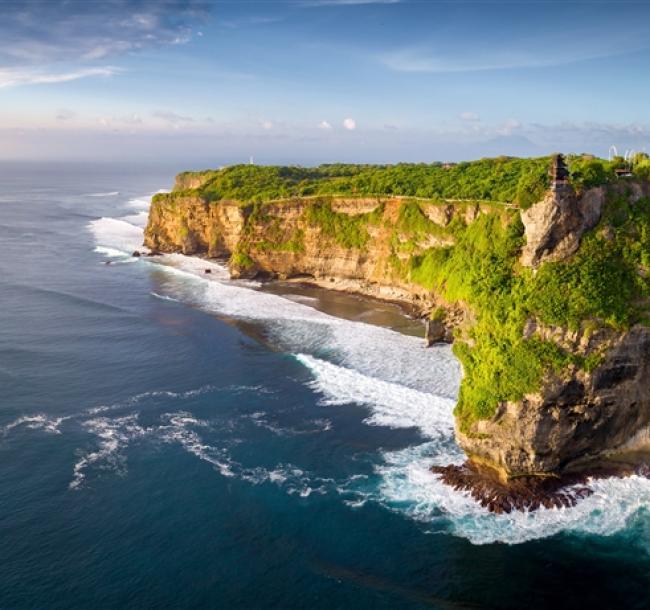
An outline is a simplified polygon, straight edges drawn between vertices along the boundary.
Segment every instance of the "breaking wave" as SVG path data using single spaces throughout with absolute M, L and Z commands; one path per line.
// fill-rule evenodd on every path
M 116 191 L 111 191 L 113 192 L 103 192 L 93 193 L 82 195 L 85 197 L 96 197 L 94 198 L 111 197 L 118 196 L 120 192 Z

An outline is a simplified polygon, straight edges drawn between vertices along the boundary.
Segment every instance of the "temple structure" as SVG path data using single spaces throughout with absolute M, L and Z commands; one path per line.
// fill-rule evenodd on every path
M 554 154 L 551 159 L 551 166 L 549 172 L 551 180 L 551 187 L 553 191 L 563 190 L 569 186 L 569 177 L 570 175 L 563 154 Z

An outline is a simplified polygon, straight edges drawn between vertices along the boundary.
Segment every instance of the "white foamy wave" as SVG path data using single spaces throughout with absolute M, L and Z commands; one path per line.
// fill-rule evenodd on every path
M 144 210 L 135 214 L 127 215 L 119 219 L 123 221 L 131 224 L 144 230 L 147 224 L 148 220 L 148 211 Z
M 180 277 L 184 277 L 193 280 L 212 282 L 220 280 L 228 282 L 230 278 L 229 272 L 226 266 L 220 262 L 175 253 L 165 255 L 159 258 L 159 261 L 151 261 L 155 264 L 162 263 L 161 267 L 167 271 Z M 209 274 L 205 273 L 206 269 L 210 270 Z
M 213 446 L 204 441 L 192 427 L 207 428 L 210 423 L 198 419 L 185 411 L 162 415 L 164 423 L 159 429 L 160 438 L 165 442 L 179 444 L 185 451 L 210 464 L 222 476 L 238 479 L 254 485 L 261 485 L 267 483 L 276 485 L 288 494 L 305 498 L 313 494 L 323 495 L 333 488 L 335 480 L 315 476 L 292 464 L 277 464 L 274 468 L 254 467 L 246 467 L 231 457 L 226 446 Z
M 587 534 L 610 535 L 625 528 L 631 518 L 650 506 L 650 480 L 636 476 L 621 479 L 615 478 L 589 481 L 589 486 L 594 493 L 571 508 L 549 509 L 543 508 L 533 511 L 514 511 L 509 514 L 495 514 L 482 507 L 466 492 L 455 491 L 428 470 L 432 464 L 460 463 L 464 458 L 460 450 L 449 445 L 446 451 L 442 451 L 436 442 L 432 442 L 400 451 L 384 453 L 384 463 L 376 468 L 381 480 L 377 495 L 373 498 L 391 510 L 405 515 L 424 524 L 434 531 L 448 531 L 478 544 L 501 542 L 516 544 L 557 534 L 563 531 Z M 644 542 L 650 550 L 650 538 Z
M 3 432 L 5 436 L 14 429 L 23 426 L 30 429 L 37 430 L 41 430 L 52 433 L 60 434 L 59 426 L 64 421 L 71 418 L 70 416 L 64 417 L 50 418 L 43 414 L 36 414 L 34 415 L 30 415 L 22 416 L 13 421 L 2 428 Z
M 266 412 L 255 412 L 242 418 L 243 419 L 248 419 L 256 426 L 267 430 L 278 436 L 295 436 L 309 434 L 314 434 L 328 431 L 332 429 L 332 422 L 327 419 L 317 419 L 307 422 L 307 427 L 302 428 L 292 427 L 283 427 L 268 420 Z
M 96 244 L 103 247 L 130 253 L 136 250 L 147 250 L 142 247 L 143 237 L 142 229 L 124 220 L 107 217 L 103 217 L 99 219 L 91 221 L 88 226 L 94 236 Z
M 179 279 L 176 289 L 179 300 L 195 304 L 207 311 L 226 316 L 263 322 L 276 342 L 288 351 L 299 352 L 328 352 L 346 366 L 369 376 L 449 398 L 455 399 L 460 379 L 460 368 L 448 345 L 426 349 L 419 338 L 404 335 L 386 328 L 336 318 L 305 305 L 280 296 L 255 290 L 238 282 L 229 282 L 227 270 L 221 266 L 220 274 L 203 277 L 204 260 L 174 255 L 163 258 L 161 267 Z
M 94 251 L 103 255 L 110 258 L 114 258 L 130 256 L 130 253 L 120 250 L 113 248 L 101 246 L 94 247 Z
M 113 191 L 111 192 L 103 192 L 93 193 L 82 195 L 85 197 L 94 197 L 98 198 L 107 197 L 113 197 L 119 195 L 119 191 Z
M 179 302 L 179 300 L 169 296 L 159 294 L 153 291 L 149 293 L 152 294 L 150 295 L 158 299 L 173 302 Z
M 307 367 L 316 376 L 311 386 L 325 396 L 325 404 L 343 404 L 356 403 L 368 405 L 372 413 L 366 422 L 375 425 L 381 425 L 393 428 L 417 428 L 428 437 L 449 437 L 453 432 L 452 412 L 455 404 L 453 400 L 412 389 L 401 385 L 366 376 L 356 371 L 335 365 L 308 355 L 300 354 L 296 358 Z
M 181 412 L 179 413 L 167 414 L 162 417 L 168 423 L 161 428 L 163 442 L 180 444 L 185 451 L 212 465 L 222 476 L 234 477 L 233 463 L 226 449 L 212 446 L 204 442 L 195 431 L 191 430 L 190 426 L 205 426 L 206 423 L 193 417 L 190 413 Z
M 238 476 L 243 480 L 256 485 L 267 483 L 274 484 L 283 489 L 287 494 L 305 498 L 314 494 L 319 495 L 326 495 L 334 486 L 334 480 L 330 478 L 317 477 L 292 464 L 279 464 L 271 469 L 260 467 L 242 469 Z
M 69 485 L 70 490 L 80 489 L 86 477 L 86 470 L 90 467 L 96 467 L 106 470 L 110 470 L 123 475 L 126 471 L 126 457 L 119 451 L 127 446 L 129 442 L 135 438 L 144 436 L 148 431 L 137 423 L 137 415 L 133 414 L 125 417 L 112 419 L 103 417 L 85 421 L 83 425 L 99 439 L 99 445 L 97 449 L 83 454 L 73 467 L 73 478 Z
M 151 196 L 145 196 L 143 197 L 138 197 L 129 199 L 127 203 L 127 207 L 134 209 L 148 210 L 151 204 Z

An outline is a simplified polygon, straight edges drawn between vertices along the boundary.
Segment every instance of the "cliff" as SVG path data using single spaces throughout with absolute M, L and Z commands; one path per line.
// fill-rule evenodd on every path
M 646 450 L 650 420 L 650 190 L 646 182 L 606 183 L 575 191 L 569 186 L 544 193 L 526 211 L 510 204 L 471 200 L 385 196 L 309 195 L 245 203 L 222 196 L 215 199 L 214 180 L 226 180 L 228 169 L 221 172 L 180 175 L 174 192 L 154 197 L 144 243 L 154 251 L 197 254 L 228 259 L 233 276 L 304 277 L 337 288 L 357 290 L 380 297 L 408 301 L 433 318 L 439 338 L 454 336 L 454 350 L 465 372 L 455 413 L 457 440 L 474 464 L 489 467 L 504 483 L 522 476 L 553 476 L 579 471 L 616 452 Z
M 296 198 L 259 205 L 243 205 L 236 201 L 222 200 L 215 204 L 205 200 L 200 194 L 172 193 L 168 195 L 158 195 L 152 205 L 145 234 L 145 245 L 154 251 L 204 255 L 228 260 L 233 277 L 291 278 L 302 277 L 328 285 L 333 284 L 382 298 L 407 301 L 424 312 L 443 299 L 400 273 L 399 264 L 409 260 L 411 252 L 453 245 L 452 222 L 470 223 L 481 213 L 503 213 L 504 209 L 477 202 L 465 202 L 452 205 L 394 197 L 355 198 L 331 197 Z M 408 224 L 407 212 L 417 210 L 418 221 L 429 224 L 428 231 L 414 232 Z

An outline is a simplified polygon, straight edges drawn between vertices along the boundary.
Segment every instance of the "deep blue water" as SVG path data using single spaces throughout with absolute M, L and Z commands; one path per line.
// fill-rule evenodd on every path
M 447 348 L 425 350 L 418 339 L 367 323 L 369 306 L 350 300 L 351 320 L 341 320 L 316 310 L 318 296 L 268 294 L 252 284 L 230 283 L 217 265 L 208 278 L 202 271 L 209 263 L 174 256 L 157 262 L 125 256 L 137 240 L 150 194 L 171 184 L 175 169 L 0 163 L 0 608 L 477 608 L 650 608 L 650 484 L 638 478 L 594 484 L 596 493 L 573 509 L 500 517 L 485 513 L 464 496 L 444 488 L 427 470 L 427 465 L 463 459 L 452 439 L 451 416 L 459 378 L 458 367 Z

